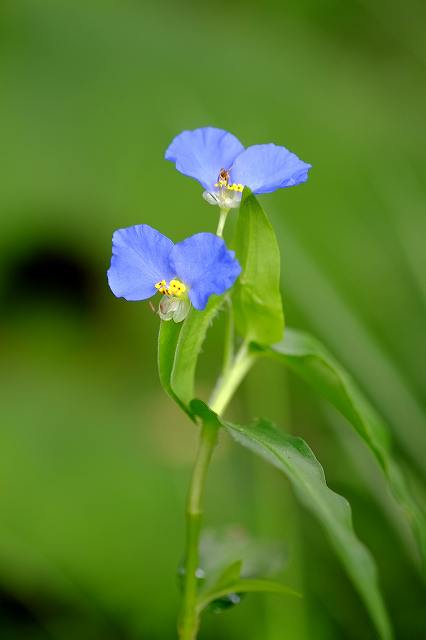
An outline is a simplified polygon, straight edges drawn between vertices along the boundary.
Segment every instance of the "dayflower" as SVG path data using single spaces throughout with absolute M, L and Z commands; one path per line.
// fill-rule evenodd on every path
M 203 196 L 209 203 L 219 205 L 221 209 L 228 209 L 239 206 L 241 196 L 244 186 L 248 186 L 255 195 L 272 192 L 278 189 L 297 185 L 307 180 L 310 166 L 284 147 L 271 144 L 254 145 L 245 149 L 239 140 L 232 134 L 221 129 L 206 127 L 189 131 L 184 131 L 175 137 L 165 153 L 165 159 L 174 162 L 178 171 L 197 180 L 205 189 Z
M 158 292 L 162 295 L 159 307 L 159 315 L 164 320 L 182 321 L 186 316 L 192 304 L 196 310 L 204 310 L 211 294 L 221 295 L 232 286 L 240 273 L 241 268 L 232 251 L 228 250 L 223 239 L 206 232 L 196 234 L 176 244 L 158 231 L 146 224 L 141 224 L 115 231 L 113 235 L 113 252 L 108 277 L 109 286 L 116 297 L 122 297 L 129 301 L 138 301 L 150 298 Z

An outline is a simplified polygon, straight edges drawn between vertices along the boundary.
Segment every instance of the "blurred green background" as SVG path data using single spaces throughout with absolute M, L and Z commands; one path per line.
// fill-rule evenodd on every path
M 425 4 L 419 0 L 315 0 L 215 2 L 116 0 L 3 0 L 0 7 L 0 303 L 1 307 L 0 636 L 6 640 L 159 640 L 173 638 L 179 597 L 176 576 L 183 543 L 183 508 L 197 431 L 162 393 L 156 374 L 157 319 L 146 304 L 114 299 L 106 284 L 113 229 L 142 222 L 153 225 L 177 241 L 199 230 L 215 230 L 217 211 L 202 200 L 200 187 L 163 160 L 164 149 L 179 131 L 209 124 L 231 130 L 245 145 L 271 141 L 285 145 L 314 166 L 307 184 L 261 198 L 280 235 L 287 323 L 316 333 L 349 368 L 390 424 L 397 453 L 421 502 L 425 499 L 426 407 L 425 360 L 426 279 L 425 156 L 426 65 Z M 231 612 L 204 617 L 201 639 L 323 640 L 375 638 L 373 627 L 316 521 L 295 503 L 285 479 L 224 438 L 216 454 L 208 486 L 206 526 L 214 528 L 232 522 L 254 536 L 284 541 L 287 563 L 281 578 L 306 594 L 301 602 L 251 594 Z M 351 500 L 357 533 L 374 553 L 397 638 L 412 640 L 426 637 L 425 593 L 408 531 L 369 453 L 335 412 L 315 399 L 309 388 L 274 364 L 262 363 L 251 373 L 230 410 L 238 419 L 263 414 L 309 442 L 323 464 L 331 487 Z M 200 394 L 205 398 L 216 366 L 221 321 L 211 331 L 200 365 Z

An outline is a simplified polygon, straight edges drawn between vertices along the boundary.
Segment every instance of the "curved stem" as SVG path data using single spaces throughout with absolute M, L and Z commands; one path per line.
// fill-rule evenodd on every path
M 241 382 L 253 364 L 255 359 L 255 355 L 251 353 L 246 342 L 243 342 L 230 367 L 219 380 L 210 400 L 209 405 L 212 410 L 220 416 L 224 411 Z
M 197 608 L 197 571 L 199 567 L 199 543 L 203 510 L 202 504 L 208 468 L 217 440 L 217 425 L 215 421 L 204 421 L 201 431 L 199 445 L 188 494 L 186 515 L 187 527 L 185 551 L 185 562 L 184 589 L 182 605 L 178 628 L 180 640 L 196 640 L 199 626 L 199 612 Z M 247 344 L 243 343 L 232 364 L 219 381 L 209 403 L 210 409 L 220 415 L 225 409 L 242 380 L 254 362 L 255 356 L 249 352 Z

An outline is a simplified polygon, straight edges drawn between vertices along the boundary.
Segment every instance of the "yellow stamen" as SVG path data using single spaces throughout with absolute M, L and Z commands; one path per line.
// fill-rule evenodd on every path
M 242 192 L 244 188 L 245 187 L 241 184 L 235 183 L 233 184 L 228 184 L 227 187 L 228 190 L 233 191 Z
M 162 294 L 166 294 L 167 292 L 167 285 L 165 280 L 163 280 L 155 284 L 155 288 Z
M 181 282 L 178 280 L 174 279 L 170 281 L 169 286 L 169 290 L 168 288 L 170 295 L 171 295 L 179 297 L 184 294 L 186 290 L 186 286 Z
M 171 279 L 168 286 L 165 280 L 163 280 L 155 284 L 155 287 L 161 294 L 169 296 L 180 297 L 186 292 L 186 286 L 180 281 L 176 279 Z

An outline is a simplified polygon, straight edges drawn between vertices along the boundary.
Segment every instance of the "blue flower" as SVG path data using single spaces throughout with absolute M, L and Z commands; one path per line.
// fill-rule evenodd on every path
M 176 136 L 166 151 L 165 159 L 174 162 L 178 171 L 197 180 L 205 189 L 203 196 L 210 204 L 218 204 L 223 210 L 238 206 L 244 186 L 248 186 L 254 194 L 270 193 L 278 189 L 297 185 L 307 180 L 311 165 L 304 162 L 284 147 L 273 144 L 254 145 L 245 149 L 235 136 L 223 130 L 211 127 L 207 127 L 186 131 Z
M 159 312 L 162 319 L 180 321 L 186 317 L 191 304 L 198 310 L 203 310 L 211 294 L 220 295 L 231 287 L 240 273 L 241 268 L 232 251 L 228 250 L 224 240 L 210 233 L 198 233 L 179 243 L 175 244 L 168 238 L 148 225 L 142 224 L 115 231 L 113 235 L 113 252 L 108 277 L 109 285 L 115 296 L 131 301 L 148 299 L 158 292 L 162 295 Z

